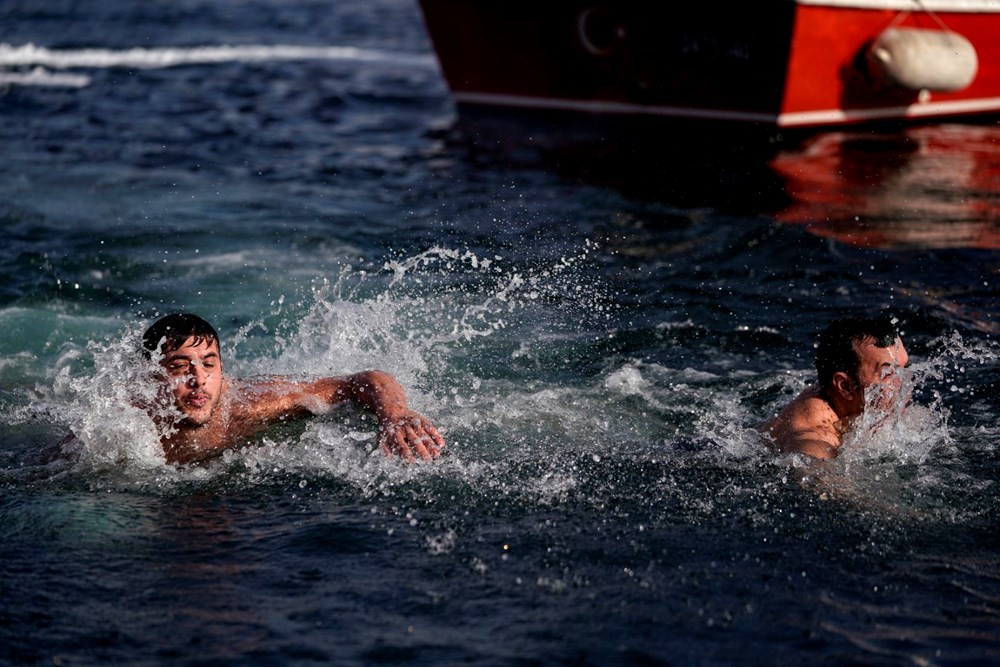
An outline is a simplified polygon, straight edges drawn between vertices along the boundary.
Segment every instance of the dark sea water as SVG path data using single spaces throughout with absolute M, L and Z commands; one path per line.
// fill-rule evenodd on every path
M 998 253 L 1000 246 L 1000 128 L 995 120 L 764 138 L 693 128 L 457 114 L 412 0 L 217 0 L 34 2 L 0 2 L 0 647 L 2 664 L 350 664 L 979 665 L 1000 663 L 1000 447 Z M 450 444 L 440 462 L 409 466 L 375 452 L 373 421 L 351 409 L 262 435 L 256 445 L 194 469 L 165 465 L 150 420 L 131 405 L 130 349 L 153 316 L 175 310 L 197 311 L 218 325 L 230 374 L 338 375 L 375 367 L 394 373 L 409 390 L 412 407 L 433 417 Z M 812 381 L 813 337 L 832 317 L 886 310 L 898 317 L 914 370 L 914 403 L 878 431 L 851 434 L 840 458 L 824 465 L 772 453 L 753 428 Z

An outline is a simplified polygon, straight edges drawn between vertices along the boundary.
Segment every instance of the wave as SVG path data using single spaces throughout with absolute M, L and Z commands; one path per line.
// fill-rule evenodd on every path
M 96 48 L 88 49 L 51 49 L 30 44 L 18 46 L 0 42 L 0 68 L 16 68 L 35 67 L 29 71 L 0 71 L 0 86 L 8 85 L 81 88 L 90 85 L 91 78 L 85 75 L 54 73 L 46 69 L 104 69 L 113 68 L 158 69 L 194 65 L 206 65 L 236 62 L 263 62 L 313 60 L 383 64 L 399 67 L 427 69 L 437 68 L 437 59 L 429 55 L 345 46 L 239 45 L 144 48 L 140 47 L 118 50 Z
M 166 68 L 186 65 L 301 60 L 324 60 L 390 64 L 396 66 L 423 68 L 436 67 L 436 59 L 429 55 L 342 46 L 251 45 L 145 48 L 139 47 L 121 50 L 101 49 L 77 49 L 55 50 L 30 44 L 18 46 L 2 43 L 0 47 L 0 67 L 44 66 L 59 69 L 84 68 L 115 68 L 122 67 L 146 69 Z
M 50 87 L 82 88 L 88 86 L 91 80 L 90 76 L 50 72 L 42 67 L 37 67 L 27 72 L 8 72 L 0 71 L 0 86 L 8 86 L 12 85 Z

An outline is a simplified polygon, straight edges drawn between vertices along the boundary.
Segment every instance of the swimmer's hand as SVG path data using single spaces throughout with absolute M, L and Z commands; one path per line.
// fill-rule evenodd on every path
M 418 457 L 425 461 L 430 461 L 439 456 L 446 445 L 444 440 L 435 427 L 423 416 L 409 409 L 405 409 L 380 420 L 378 435 L 378 445 L 388 457 L 395 454 L 411 463 Z

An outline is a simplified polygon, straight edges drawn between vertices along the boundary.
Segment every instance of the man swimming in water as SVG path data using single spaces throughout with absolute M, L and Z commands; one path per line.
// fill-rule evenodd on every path
M 772 436 L 776 448 L 783 453 L 802 453 L 821 459 L 829 459 L 836 456 L 842 443 L 843 436 L 856 417 L 865 411 L 867 396 L 871 408 L 886 408 L 897 398 L 902 381 L 898 371 L 908 364 L 908 355 L 892 320 L 888 317 L 851 317 L 834 321 L 820 334 L 816 354 L 817 384 L 806 389 L 776 416 L 763 424 L 760 429 Z
M 218 334 L 206 320 L 192 314 L 170 314 L 156 321 L 143 335 L 143 346 L 148 357 L 157 362 L 162 370 L 156 376 L 163 383 L 160 410 L 150 410 L 161 432 L 161 443 L 168 463 L 189 463 L 203 460 L 222 453 L 225 449 L 243 444 L 248 438 L 275 423 L 325 413 L 331 406 L 349 399 L 373 411 L 379 422 L 378 443 L 386 454 L 396 454 L 411 462 L 417 457 L 427 461 L 437 458 L 445 446 L 443 438 L 427 419 L 408 408 L 405 392 L 393 377 L 381 371 L 367 371 L 348 376 L 299 381 L 282 378 L 238 380 L 224 375 Z

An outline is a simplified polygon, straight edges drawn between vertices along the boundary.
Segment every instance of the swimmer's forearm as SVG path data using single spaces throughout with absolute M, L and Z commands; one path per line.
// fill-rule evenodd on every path
M 274 378 L 246 387 L 244 395 L 249 413 L 265 424 L 282 418 L 323 414 L 332 406 L 347 400 L 351 401 L 373 412 L 381 420 L 394 419 L 408 410 L 407 398 L 401 385 L 390 375 L 381 371 L 372 370 L 342 377 L 330 377 L 303 383 Z
M 389 374 L 381 371 L 373 370 L 355 374 L 347 377 L 345 391 L 347 397 L 374 412 L 380 421 L 393 420 L 408 410 L 408 404 L 405 392 L 401 385 Z
M 392 376 L 384 372 L 371 370 L 344 377 L 331 377 L 298 384 L 273 379 L 264 385 L 266 389 L 256 397 L 257 413 L 268 416 L 268 421 L 305 414 L 322 414 L 332 405 L 349 400 L 374 413 L 379 421 L 378 441 L 381 448 L 388 454 L 396 454 L 409 461 L 419 458 L 428 461 L 438 457 L 445 446 L 444 438 L 425 417 L 410 410 L 404 389 Z

